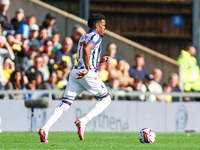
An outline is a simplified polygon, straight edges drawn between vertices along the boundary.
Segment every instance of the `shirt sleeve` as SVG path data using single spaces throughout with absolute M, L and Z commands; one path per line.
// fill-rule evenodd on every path
M 94 48 L 100 39 L 100 36 L 98 34 L 94 34 L 88 42 L 94 43 L 93 44 L 94 46 Z

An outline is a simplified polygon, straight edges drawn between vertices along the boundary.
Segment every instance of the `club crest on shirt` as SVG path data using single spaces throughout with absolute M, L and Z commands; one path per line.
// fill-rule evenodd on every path
M 97 34 L 93 37 L 92 41 L 94 41 L 96 43 L 99 39 L 99 35 Z
M 83 65 L 82 64 L 79 60 L 78 65 L 79 66 Z

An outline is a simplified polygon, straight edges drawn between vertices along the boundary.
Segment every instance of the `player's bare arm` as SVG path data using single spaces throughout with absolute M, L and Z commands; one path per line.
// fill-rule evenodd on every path
M 86 69 L 85 70 L 81 72 L 80 71 L 76 74 L 79 75 L 75 78 L 79 79 L 82 78 L 89 72 L 90 68 L 89 63 L 91 50 L 95 48 L 94 47 L 93 43 L 90 42 L 89 41 L 83 50 L 83 57 Z

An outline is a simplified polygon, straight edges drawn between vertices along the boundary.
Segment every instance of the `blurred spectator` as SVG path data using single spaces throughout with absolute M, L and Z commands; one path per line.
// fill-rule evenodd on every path
M 179 86 L 179 78 L 178 74 L 174 73 L 172 73 L 169 78 L 168 81 L 170 84 L 172 88 L 171 92 L 181 92 L 181 90 Z M 178 102 L 179 101 L 179 97 L 174 97 L 173 95 L 172 100 L 172 102 Z
M 164 92 L 169 93 L 171 92 L 172 88 L 169 82 L 164 82 L 163 86 L 162 87 Z M 164 95 L 164 101 L 167 102 L 172 102 L 172 96 L 170 95 Z
M 198 64 L 197 66 L 197 61 L 195 57 L 194 56 L 196 53 L 196 48 L 190 43 L 189 42 L 186 46 L 185 50 L 181 50 L 181 54 L 179 55 L 178 60 L 177 60 L 180 65 L 182 65 L 183 69 L 183 76 L 184 90 L 188 92 L 191 91 L 200 91 L 200 72 Z
M 106 69 L 107 65 L 106 63 L 99 63 L 98 66 L 98 72 L 97 72 L 99 76 L 99 77 L 103 82 L 107 82 L 108 80 L 109 73 Z
M 30 35 L 30 26 L 34 24 L 36 24 L 36 17 L 33 15 L 31 14 L 26 17 L 26 22 L 23 22 L 19 27 L 17 30 L 17 32 L 19 32 L 22 36 L 24 38 L 28 38 Z
M 49 80 L 45 82 L 44 83 L 42 88 L 44 89 L 53 90 L 59 90 L 59 89 L 56 84 L 58 79 L 58 75 L 57 75 L 56 71 L 52 71 L 50 75 Z M 53 93 L 52 98 L 58 100 L 60 98 L 59 94 L 54 94 Z
M 13 61 L 15 58 L 15 56 L 11 47 L 7 41 L 3 38 L 0 36 L 0 71 L 3 67 L 3 62 L 5 57 L 10 57 Z
M 44 44 L 48 38 L 47 29 L 43 27 L 44 28 L 40 28 L 39 32 L 39 36 L 36 38 L 38 39 L 40 43 L 40 47 L 39 51 L 42 52 L 44 51 Z
M 148 74 L 145 76 L 144 85 L 146 86 L 142 86 L 142 91 L 145 92 L 151 92 L 157 94 L 155 93 L 159 93 L 158 92 L 156 88 L 158 88 L 152 84 L 153 79 L 154 81 L 154 76 L 152 74 Z M 148 101 L 154 102 L 157 101 L 162 101 L 163 99 L 162 100 L 158 99 L 157 100 L 157 96 L 153 94 L 151 95 L 146 96 L 145 100 Z
M 16 32 L 15 32 L 14 36 L 15 40 L 17 40 L 18 41 L 21 46 L 22 44 L 22 35 L 20 33 Z
M 23 58 L 28 56 L 28 53 L 27 53 L 22 45 L 22 44 L 18 39 L 17 41 L 13 35 L 8 35 L 7 38 L 7 40 L 9 44 L 12 48 L 15 55 L 14 64 L 15 62 L 15 68 L 21 68 L 19 69 L 23 70 L 22 62 Z M 15 37 L 17 34 L 22 35 L 18 33 L 15 33 Z
M 25 49 L 27 53 L 28 52 L 30 47 L 28 44 L 29 42 L 29 38 L 27 37 L 23 37 L 22 35 L 22 45 Z
M 59 31 L 56 25 L 56 17 L 54 16 L 50 13 L 46 14 L 45 20 L 40 27 L 41 29 L 43 27 L 47 29 L 49 39 L 50 37 L 51 39 L 52 34 L 55 32 L 59 32 Z
M 56 60 L 60 62 L 63 61 L 67 62 L 68 68 L 71 69 L 73 64 L 74 64 L 74 61 L 71 50 L 72 50 L 73 42 L 71 38 L 70 37 L 66 37 L 62 43 L 62 49 L 58 50 L 56 53 Z
M 58 32 L 54 32 L 56 33 L 53 33 L 51 38 L 53 43 L 53 47 L 54 45 L 53 49 L 53 53 L 56 53 L 56 51 L 61 49 L 62 47 L 61 43 L 60 42 L 60 34 Z
M 31 45 L 29 50 L 28 53 L 28 57 L 24 57 L 22 61 L 22 63 L 23 71 L 24 71 L 28 70 L 32 65 L 33 67 L 34 62 L 34 58 L 38 55 L 39 55 L 39 51 L 36 45 Z
M 161 80 L 162 76 L 162 71 L 160 69 L 156 68 L 152 71 L 151 75 L 152 74 L 154 76 L 154 80 L 151 82 L 153 83 L 151 83 L 154 88 L 154 93 L 162 93 L 163 92 L 163 88 L 162 87 L 158 82 Z M 162 101 L 164 98 L 164 96 L 162 95 L 157 95 L 156 98 L 158 101 Z
M 142 79 L 140 77 L 136 76 L 135 77 L 132 83 L 128 86 L 123 89 L 127 92 L 136 91 L 142 91 L 143 93 L 142 88 L 143 85 L 144 87 Z M 139 95 L 137 96 L 127 97 L 127 99 L 132 100 L 144 101 L 145 99 L 145 95 Z
M 24 10 L 21 8 L 15 11 L 15 15 L 11 20 L 11 22 L 13 26 L 15 31 L 17 31 L 17 30 L 24 21 L 25 13 L 24 15 Z
M 42 86 L 43 82 L 43 75 L 40 71 L 36 71 L 35 73 L 36 79 L 36 89 L 39 90 L 37 89 L 42 89 L 43 84 Z
M 15 70 L 11 75 L 9 82 L 6 84 L 5 89 L 8 90 L 19 90 L 23 89 L 24 85 L 23 75 L 21 71 L 19 70 Z M 23 99 L 24 97 L 24 95 L 22 94 L 11 94 L 9 95 L 10 99 Z
M 40 43 L 38 39 L 37 39 L 39 32 L 39 28 L 37 24 L 34 24 L 30 26 L 30 32 L 29 41 L 28 45 L 31 46 L 32 45 L 36 45 L 39 50 L 40 46 Z
M 152 73 L 154 76 L 154 81 L 158 83 L 161 81 L 162 77 L 162 71 L 160 69 L 156 68 L 152 71 Z
M 72 70 L 68 68 L 67 62 L 63 61 L 61 62 L 59 62 L 58 65 L 57 71 L 58 77 L 58 81 L 57 86 L 61 89 L 65 88 L 65 86 L 66 86 L 68 82 L 68 78 L 71 71 Z
M 117 75 L 119 82 L 119 87 L 124 87 L 128 86 L 131 82 L 133 78 L 130 77 L 128 71 L 130 67 L 128 63 L 124 60 L 119 60 L 118 64 L 117 65 L 117 69 L 116 67 L 117 71 Z
M 30 73 L 35 73 L 37 71 L 41 72 L 43 74 L 42 70 L 43 60 L 42 56 L 41 55 L 37 55 L 36 57 L 35 55 L 34 61 L 34 65 L 29 68 L 26 72 L 27 73 L 32 72 Z
M 23 90 L 36 90 L 36 73 L 34 72 L 27 72 L 26 75 L 28 79 L 28 83 L 23 87 Z M 33 93 L 30 94 L 26 93 L 24 95 L 24 99 L 31 99 L 33 97 Z
M 41 71 L 43 75 L 43 80 L 46 81 L 49 79 L 51 69 L 52 70 L 54 70 L 53 65 L 52 66 L 49 62 L 49 57 L 46 53 L 42 53 L 41 55 L 43 59 L 42 68 L 41 66 Z
M 42 53 L 46 53 L 48 55 L 49 59 L 49 65 L 54 65 L 55 63 L 55 53 L 53 53 L 53 42 L 49 39 L 45 41 L 47 42 L 44 43 L 44 52 Z
M 106 69 L 109 73 L 108 79 L 109 83 L 110 84 L 106 85 L 108 88 L 109 89 L 118 89 L 119 87 L 119 82 L 116 69 L 113 64 L 112 59 L 112 57 L 108 63 L 107 61 L 107 68 Z
M 130 77 L 131 77 L 135 78 L 133 77 L 138 76 L 144 81 L 145 76 L 147 75 L 147 71 L 143 69 L 143 67 L 145 63 L 145 59 L 143 54 L 136 54 L 134 60 L 134 66 L 130 68 L 129 73 Z
M 10 21 L 9 14 L 8 15 L 7 11 L 9 8 L 10 4 L 10 0 L 0 0 L 0 24 L 3 31 L 3 35 L 6 31 L 6 34 L 4 35 L 12 34 L 13 36 L 15 32 L 13 27 Z
M 83 27 L 78 24 L 77 24 L 73 26 L 72 33 L 71 37 L 73 41 L 73 45 L 71 53 L 72 52 L 73 54 L 77 53 L 78 43 L 79 40 L 82 35 L 86 33 L 86 32 L 83 28 Z
M 9 80 L 12 73 L 15 69 L 15 65 L 13 61 L 9 58 L 5 58 L 3 64 L 2 80 L 2 85 L 5 86 Z
M 109 56 L 113 59 L 113 63 L 116 68 L 118 62 L 120 62 L 118 61 L 122 59 L 122 57 L 118 54 L 117 53 L 117 45 L 114 43 L 109 43 L 107 47 L 107 56 Z

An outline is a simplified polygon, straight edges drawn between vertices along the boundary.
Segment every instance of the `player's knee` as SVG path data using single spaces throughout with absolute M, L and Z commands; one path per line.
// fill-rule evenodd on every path
M 61 102 L 59 106 L 57 107 L 61 107 L 63 112 L 66 112 L 68 110 L 72 103 L 70 105 L 66 103 Z
M 101 100 L 105 102 L 109 105 L 111 103 L 111 99 L 110 95 L 108 95 L 102 99 Z

